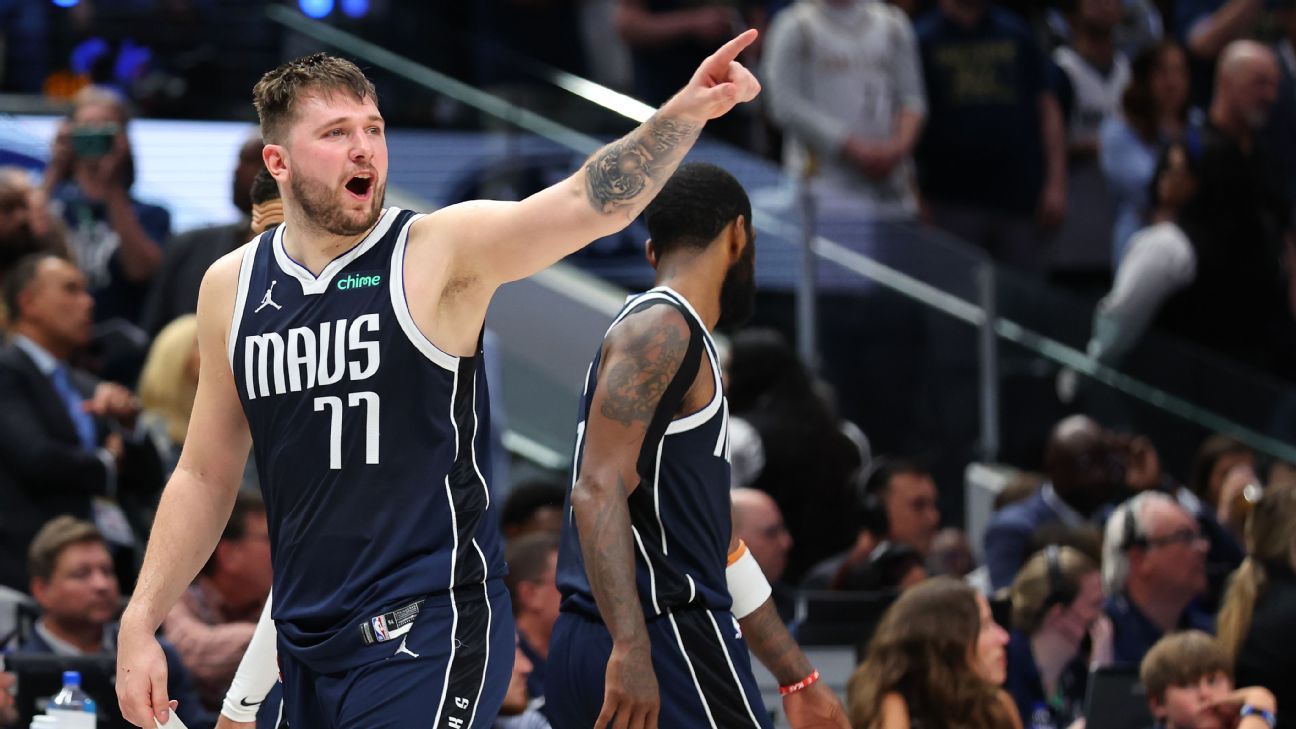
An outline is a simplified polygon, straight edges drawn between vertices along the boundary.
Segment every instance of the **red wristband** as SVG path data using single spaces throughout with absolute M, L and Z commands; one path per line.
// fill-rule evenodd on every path
M 817 682 L 820 678 L 820 674 L 817 670 L 813 670 L 809 676 L 796 683 L 779 687 L 779 692 L 782 697 L 805 689 Z

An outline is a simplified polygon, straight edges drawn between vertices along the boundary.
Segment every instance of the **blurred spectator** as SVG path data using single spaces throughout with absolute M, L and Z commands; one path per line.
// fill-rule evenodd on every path
M 525 482 L 514 487 L 505 499 L 501 512 L 501 530 L 507 541 L 534 532 L 547 532 L 558 534 L 562 527 L 566 489 L 561 483 L 540 480 Z
M 1147 227 L 1140 229 L 1129 239 L 1127 249 L 1118 266 L 1112 288 L 1096 307 L 1092 337 L 1088 345 L 1089 354 L 1100 361 L 1112 365 L 1120 364 L 1141 339 L 1166 300 L 1192 283 L 1196 276 L 1197 263 L 1192 244 L 1177 221 L 1201 183 L 1200 158 L 1192 156 L 1188 143 L 1175 141 L 1165 146 L 1155 166 L 1155 185 L 1152 189 L 1153 210 Z
M 904 591 L 928 579 L 925 556 L 909 545 L 897 542 L 883 542 L 862 558 L 849 559 L 842 563 L 828 586 L 831 590 L 844 591 L 871 592 Z
M 911 218 L 918 212 L 912 156 L 927 109 L 916 43 L 910 22 L 899 9 L 871 0 L 802 0 L 775 17 L 770 28 L 765 62 L 766 96 L 772 118 L 785 130 L 784 171 L 791 176 L 816 175 L 815 192 L 820 208 L 849 208 L 868 217 Z
M 17 722 L 19 718 L 14 698 L 16 679 L 13 673 L 0 672 L 0 726 L 8 726 Z
M 1202 509 L 1230 528 L 1240 540 L 1247 510 L 1235 508 L 1238 498 L 1244 498 L 1243 490 L 1248 486 L 1262 483 L 1256 472 L 1255 454 L 1246 444 L 1226 435 L 1216 434 L 1207 438 L 1199 448 L 1191 466 L 1188 488 L 1204 504 Z
M 200 698 L 207 709 L 217 712 L 255 630 L 260 614 L 270 592 L 272 577 L 268 529 L 264 503 L 258 492 L 239 491 L 231 515 L 213 553 L 198 576 L 165 618 L 162 628 L 191 675 Z
M 1045 466 L 1049 481 L 1029 498 L 998 511 L 992 516 L 984 537 L 985 552 L 992 588 L 996 590 L 1009 586 L 1028 555 L 1032 535 L 1042 527 L 1058 523 L 1070 527 L 1080 527 L 1098 518 L 1102 509 L 1113 500 L 1122 487 L 1136 485 L 1141 488 L 1159 482 L 1160 471 L 1154 451 L 1145 439 L 1125 439 L 1108 432 L 1087 416 L 1072 416 L 1061 421 L 1055 426 L 1046 445 Z
M 792 620 L 795 613 L 796 591 L 783 580 L 793 539 L 774 500 L 766 492 L 750 488 L 736 488 L 731 491 L 733 518 L 732 530 L 747 546 L 772 588 L 772 598 L 779 613 L 785 622 Z
M 519 643 L 515 653 L 512 672 L 509 684 L 497 718 L 494 724 L 494 729 L 549 729 L 550 725 L 539 709 L 543 704 L 543 698 L 533 701 L 528 698 L 529 686 L 534 667 Z
M 620 0 L 615 22 L 617 31 L 631 51 L 633 70 L 633 96 L 652 106 L 660 106 L 686 84 L 699 64 L 717 48 L 745 29 L 753 27 L 763 31 L 766 20 L 763 3 L 749 0 Z M 735 113 L 707 122 L 707 131 L 744 148 L 751 145 L 752 128 L 751 119 L 746 113 Z M 739 61 L 745 62 L 758 54 L 759 44 L 748 49 Z
M 1113 205 L 1098 159 L 1100 148 L 1100 130 L 1105 121 L 1115 116 L 1131 76 L 1129 60 L 1115 46 L 1115 31 L 1121 20 L 1121 0 L 1068 0 L 1062 4 L 1070 21 L 1071 37 L 1069 43 L 1055 48 L 1052 58 L 1062 71 L 1060 95 L 1063 109 L 1069 113 L 1067 129 L 1068 144 L 1067 177 L 1068 207 L 1083 214 L 1067 216 L 1054 242 L 1050 257 L 1051 271 L 1055 280 L 1084 288 L 1110 277 L 1110 255 L 1107 238 L 1114 221 Z
M 1270 150 L 1272 162 L 1284 184 L 1284 198 L 1289 207 L 1296 205 L 1296 4 L 1288 3 L 1285 10 L 1281 13 L 1282 39 L 1273 47 L 1281 69 L 1278 95 L 1267 123 L 1262 133 L 1266 147 Z
M 531 698 L 544 697 L 545 669 L 550 637 L 559 612 L 561 597 L 556 587 L 556 568 L 559 543 L 558 536 L 553 533 L 541 531 L 510 539 L 506 548 L 506 561 L 510 568 L 505 580 L 510 593 L 517 627 L 518 649 L 531 666 L 526 682 L 527 692 Z
M 1004 729 L 1020 726 L 1011 697 L 999 688 L 1005 678 L 1007 633 L 995 623 L 985 598 L 954 578 L 937 577 L 904 592 L 886 612 L 870 642 L 864 662 L 853 672 L 847 687 L 847 710 L 853 729 L 873 729 L 877 727 L 935 727 L 966 726 L 981 729 Z
M 1028 560 L 1013 582 L 1011 592 L 1013 629 L 1008 647 L 1007 691 L 1013 696 L 1025 726 L 1037 729 L 1048 727 L 1062 729 L 1081 716 L 1090 669 L 1111 662 L 1112 626 L 1102 611 L 1104 599 L 1101 576 L 1098 564 L 1074 548 L 1051 545 Z
M 849 549 L 816 564 L 802 584 L 808 588 L 847 589 L 848 575 L 872 567 L 879 568 L 888 563 L 904 562 L 909 558 L 891 548 L 902 545 L 908 547 L 918 567 L 923 565 L 940 524 L 937 487 L 929 471 L 913 460 L 878 457 L 861 476 L 857 488 L 855 511 L 858 529 L 855 545 Z M 878 578 L 876 582 L 889 583 L 888 587 L 898 586 L 909 569 L 893 576 L 900 580 Z
M 0 167 L 0 277 L 7 273 L 14 263 L 25 255 L 37 252 L 50 252 L 64 257 L 68 255 L 66 231 L 61 222 L 52 216 L 42 190 L 32 183 L 30 175 L 26 170 L 16 167 Z
M 1118 49 L 1128 57 L 1132 58 L 1148 48 L 1160 42 L 1164 34 L 1164 20 L 1154 0 L 1121 0 L 1122 12 L 1122 20 L 1116 31 L 1116 44 Z
M 1191 54 L 1194 100 L 1203 106 L 1211 101 L 1212 92 L 1211 84 L 1218 74 L 1217 62 L 1228 45 L 1236 41 L 1253 37 L 1266 10 L 1266 0 L 1174 0 L 1174 32 Z
M 0 545 L 0 584 L 25 589 L 27 577 L 21 558 L 39 526 L 59 513 L 95 520 L 109 542 L 123 553 L 123 576 L 133 576 L 135 539 L 143 509 L 151 505 L 162 483 L 157 454 L 150 443 L 132 430 L 139 410 L 133 394 L 118 384 L 102 382 L 68 365 L 69 358 L 89 341 L 94 303 L 85 289 L 85 277 L 73 264 L 49 254 L 35 254 L 19 261 L 4 282 L 5 301 L 12 314 L 12 343 L 0 353 L 0 476 Z
M 1284 204 L 1283 185 L 1274 178 L 1258 134 L 1277 95 L 1278 67 L 1272 51 L 1252 41 L 1240 41 L 1228 46 L 1221 58 L 1215 94 L 1202 135 L 1199 157 L 1200 183 L 1179 217 L 1179 224 L 1189 240 L 1195 273 L 1167 302 L 1156 317 L 1158 326 L 1228 357 L 1289 376 L 1280 356 L 1281 344 L 1292 326 L 1281 262 L 1282 233 L 1289 213 Z
M 953 526 L 939 530 L 932 541 L 932 545 L 927 558 L 927 572 L 933 576 L 947 575 L 961 579 L 977 568 L 971 546 L 964 531 Z
M 1238 682 L 1247 685 L 1262 685 L 1273 691 L 1281 707 L 1296 707 L 1296 654 L 1292 649 L 1296 634 L 1296 534 L 1296 485 L 1270 485 L 1250 518 L 1248 536 L 1249 555 L 1231 579 L 1218 620 L 1220 644 L 1235 668 Z
M 1157 490 L 1136 495 L 1116 509 L 1108 520 L 1105 528 L 1102 563 L 1104 587 L 1109 597 L 1105 609 L 1112 622 L 1114 633 L 1114 660 L 1119 665 L 1136 665 L 1161 636 L 1179 629 L 1196 629 L 1212 631 L 1213 618 L 1194 603 L 1207 589 L 1205 562 L 1208 546 L 1195 519 L 1171 497 Z
M 138 324 L 149 286 L 162 261 L 162 246 L 170 234 L 170 215 L 165 209 L 133 199 L 129 194 L 135 180 L 134 160 L 127 132 L 128 116 L 124 101 L 114 92 L 101 87 L 88 87 L 77 94 L 71 118 L 60 125 L 53 146 L 44 182 L 46 193 L 70 230 L 69 242 L 96 302 L 96 322 L 119 318 Z
M 276 182 L 266 169 L 261 169 L 254 178 L 251 189 L 251 220 L 250 231 L 252 235 L 258 235 L 284 221 L 283 205 Z
M 84 656 L 115 652 L 117 627 L 113 621 L 118 614 L 121 598 L 113 561 L 103 535 L 90 523 L 65 515 L 54 519 L 42 527 L 31 544 L 28 557 L 31 577 L 31 593 L 43 611 L 31 639 L 18 647 L 19 652 L 50 653 L 62 656 Z M 170 698 L 178 701 L 177 716 L 193 729 L 213 726 L 215 718 L 204 710 L 192 687 L 188 673 L 169 643 L 163 642 L 162 647 L 167 660 L 167 692 Z
M 258 132 L 245 141 L 239 151 L 233 174 L 232 197 L 234 205 L 241 213 L 240 219 L 230 224 L 202 228 L 178 235 L 167 243 L 165 254 L 143 309 L 141 325 L 150 335 L 156 335 L 161 328 L 181 315 L 195 313 L 200 283 L 207 268 L 219 258 L 248 242 L 252 235 L 248 220 L 253 214 L 252 188 L 259 171 L 265 169 L 261 155 L 263 144 Z M 274 196 L 278 197 L 276 186 Z
M 167 324 L 153 341 L 140 378 L 138 389 L 143 412 L 138 427 L 150 436 L 161 458 L 164 478 L 168 478 L 177 465 L 187 432 L 198 384 L 199 358 L 196 315 L 186 314 Z
M 1233 671 L 1226 653 L 1212 636 L 1203 632 L 1190 630 L 1167 636 L 1158 641 L 1143 659 L 1139 670 L 1140 680 L 1147 696 L 1149 707 L 1159 727 L 1170 729 L 1273 729 L 1267 720 L 1257 715 L 1243 721 L 1239 711 L 1244 704 L 1276 715 L 1275 695 L 1266 688 L 1254 686 L 1234 692 Z
M 920 188 L 930 207 L 933 222 L 950 233 L 987 250 L 996 260 L 1027 270 L 1038 270 L 1042 264 L 1043 233 L 1054 231 L 1063 219 L 1066 208 L 1065 130 L 1047 62 L 1028 27 L 1016 17 L 984 0 L 940 0 L 937 9 L 916 23 L 928 100 L 928 122 L 917 152 Z
M 790 551 L 784 579 L 795 585 L 811 566 L 849 546 L 859 527 L 854 518 L 854 498 L 850 484 L 862 461 L 861 450 L 818 389 L 815 379 L 785 340 L 773 330 L 745 329 L 733 336 L 727 386 L 731 420 L 741 419 L 758 433 L 764 466 L 749 485 L 772 495 L 796 541 Z
M 1158 156 L 1163 145 L 1197 133 L 1189 125 L 1189 80 L 1186 54 L 1181 46 L 1171 41 L 1165 41 L 1143 51 L 1132 61 L 1130 81 L 1121 97 L 1119 114 L 1108 116 L 1100 128 L 1099 158 L 1108 188 L 1116 203 L 1111 243 L 1111 266 L 1114 270 L 1122 261 L 1130 239 L 1146 222 L 1153 206 L 1148 193 L 1152 188 Z

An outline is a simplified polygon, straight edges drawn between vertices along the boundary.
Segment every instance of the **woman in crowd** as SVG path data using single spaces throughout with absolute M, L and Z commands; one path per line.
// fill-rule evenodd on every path
M 175 469 L 185 438 L 197 388 L 199 359 L 197 343 L 197 317 L 191 314 L 179 317 L 163 328 L 155 339 L 149 351 L 139 381 L 139 392 L 142 408 L 141 425 L 151 436 L 158 451 L 167 477 Z
M 1067 546 L 1050 546 L 1029 559 L 1015 578 L 1011 590 L 1013 631 L 1007 650 L 1008 660 L 1007 689 L 1014 699 L 1024 725 L 1030 729 L 1063 729 L 1079 717 L 1083 706 L 1089 669 L 1110 663 L 1112 648 L 1112 628 L 1102 611 L 1104 597 L 1098 564 L 1078 550 Z M 1087 649 L 1084 645 L 1087 636 L 1090 640 Z
M 1117 205 L 1112 244 L 1112 268 L 1118 267 L 1132 235 L 1145 225 L 1150 210 L 1149 189 L 1153 180 L 1159 149 L 1164 143 L 1185 138 L 1189 131 L 1189 77 L 1187 56 L 1183 48 L 1173 41 L 1164 41 L 1141 52 L 1131 63 L 1131 80 L 1122 98 L 1121 113 L 1106 120 L 1100 131 L 1100 164 Z
M 1246 486 L 1262 483 L 1256 472 L 1256 461 L 1254 452 L 1246 444 L 1226 435 L 1216 434 L 1207 438 L 1200 447 L 1193 462 L 1188 486 L 1203 505 L 1203 509 L 1232 531 L 1236 536 L 1241 537 L 1250 502 L 1246 501 L 1240 509 L 1239 499 L 1247 500 L 1250 494 Z
M 1218 619 L 1217 632 L 1220 644 L 1234 662 L 1237 685 L 1262 685 L 1275 695 L 1279 708 L 1296 706 L 1296 653 L 1291 649 L 1296 642 L 1296 543 L 1296 485 L 1276 484 L 1268 487 L 1251 514 L 1247 527 L 1248 556 L 1231 578 Z
M 1020 729 L 1021 724 L 1011 698 L 1000 687 L 1005 678 L 1007 633 L 995 623 L 985 598 L 962 582 L 945 576 L 931 579 L 904 592 L 885 613 L 871 641 L 865 661 L 856 670 L 848 684 L 848 711 L 853 729 Z

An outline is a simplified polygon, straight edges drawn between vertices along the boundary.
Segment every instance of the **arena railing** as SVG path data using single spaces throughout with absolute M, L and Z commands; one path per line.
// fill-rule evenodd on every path
M 1281 422 L 1296 419 L 1296 398 L 1287 385 L 1165 338 L 1149 335 L 1153 355 L 1139 366 L 1116 368 L 1095 360 L 1084 352 L 1092 306 L 1060 295 L 1038 282 L 997 267 L 979 249 L 917 225 L 833 217 L 833 212 L 815 210 L 813 190 L 761 161 L 750 160 L 722 144 L 699 145 L 695 157 L 723 159 L 741 180 L 778 178 L 778 190 L 768 195 L 754 193 L 755 223 L 763 244 L 758 276 L 774 276 L 787 291 L 795 291 L 794 324 L 803 356 L 813 364 L 846 333 L 843 322 L 831 323 L 842 293 L 865 291 L 876 298 L 870 315 L 900 308 L 917 309 L 972 327 L 953 335 L 948 348 L 975 352 L 975 377 L 960 371 L 960 386 L 974 389 L 976 447 L 970 455 L 993 462 L 1006 449 L 1034 448 L 1040 444 L 1003 443 L 1001 412 L 1007 399 L 1015 419 L 1062 371 L 1075 373 L 1082 383 L 1077 400 L 1053 404 L 1058 413 L 1078 408 L 1105 414 L 1104 422 L 1143 430 L 1170 429 L 1172 461 L 1181 462 L 1205 433 L 1218 432 L 1233 436 L 1274 459 L 1296 463 L 1296 449 Z M 494 118 L 519 141 L 504 141 L 505 156 L 528 149 L 524 138 L 533 137 L 576 155 L 587 155 L 609 140 L 609 135 L 583 132 L 338 28 L 308 18 L 282 5 L 267 8 L 269 18 L 312 43 L 331 47 L 393 77 Z M 533 61 L 528 69 L 536 78 L 630 122 L 645 121 L 653 109 L 619 92 Z M 559 298 L 580 279 L 561 267 L 550 275 L 550 293 Z M 851 388 L 849 368 L 838 364 L 836 373 L 825 372 L 839 391 Z M 614 309 L 618 294 L 604 286 L 592 310 Z M 623 266 L 596 261 L 589 268 L 616 281 Z M 937 327 L 927 333 L 938 359 L 948 331 Z M 581 358 L 587 358 L 591 347 L 577 347 Z M 1032 382 L 1023 390 L 1022 377 Z

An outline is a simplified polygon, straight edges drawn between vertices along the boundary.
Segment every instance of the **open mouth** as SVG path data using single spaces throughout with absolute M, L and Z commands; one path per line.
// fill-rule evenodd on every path
M 347 190 L 355 196 L 362 199 L 367 199 L 369 196 L 373 187 L 373 179 L 366 174 L 355 176 L 349 179 L 345 186 Z

